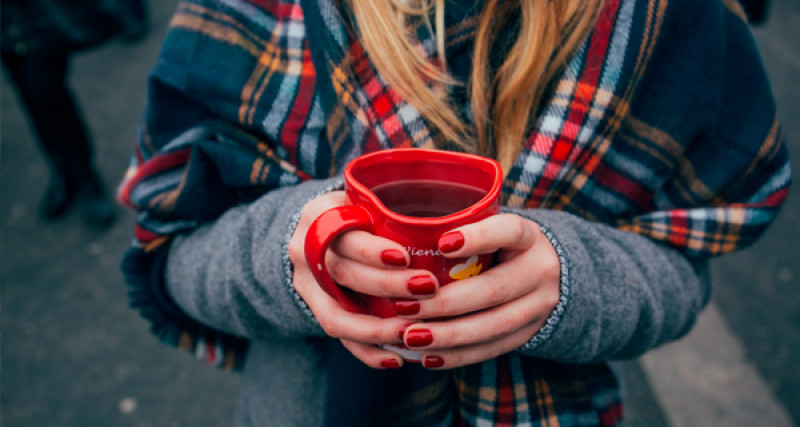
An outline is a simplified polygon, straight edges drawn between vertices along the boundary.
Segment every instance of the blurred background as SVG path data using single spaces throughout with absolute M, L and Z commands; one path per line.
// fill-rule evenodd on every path
M 7 73 L 0 81 L 0 287 L 0 423 L 5 426 L 220 426 L 232 424 L 238 376 L 219 371 L 157 342 L 147 331 L 147 324 L 127 306 L 126 291 L 118 264 L 131 239 L 133 214 L 117 206 L 117 221 L 105 231 L 86 226 L 76 213 L 52 222 L 42 222 L 36 211 L 50 175 Z M 776 223 L 756 246 L 715 261 L 713 265 L 715 289 L 712 303 L 687 339 L 663 347 L 638 360 L 622 363 L 628 397 L 629 425 L 656 426 L 794 426 L 800 421 L 800 243 L 800 186 L 798 182 Z M 93 135 L 96 169 L 112 192 L 128 163 L 137 122 L 145 102 L 145 78 L 155 59 L 176 1 L 163 0 L 149 3 L 149 31 L 133 42 L 116 40 L 74 57 L 69 81 Z M 800 44 L 800 1 L 773 0 L 765 21 L 753 29 L 771 80 L 796 171 L 800 169 Z

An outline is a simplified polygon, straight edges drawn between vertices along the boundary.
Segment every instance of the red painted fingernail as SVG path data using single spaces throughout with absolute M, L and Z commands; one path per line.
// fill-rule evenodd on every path
M 442 358 L 438 356 L 434 356 L 430 355 L 431 356 L 425 356 L 423 360 L 423 367 L 428 368 L 439 368 L 443 366 L 445 362 Z
M 398 250 L 392 249 L 382 251 L 381 256 L 381 261 L 385 264 L 389 266 L 407 266 L 407 262 L 402 252 Z
M 407 324 L 403 326 L 402 326 L 398 332 L 398 337 L 402 340 L 404 339 L 404 335 L 406 330 L 411 324 Z
M 394 308 L 395 312 L 399 315 L 414 315 L 419 313 L 420 309 L 420 304 L 418 300 L 399 300 L 394 300 Z
M 433 343 L 433 336 L 431 331 L 427 329 L 415 329 L 406 332 L 405 337 L 405 341 L 408 347 L 418 348 L 421 347 L 425 347 Z
M 411 293 L 415 295 L 433 295 L 436 291 L 436 284 L 432 277 L 428 275 L 419 275 L 417 276 L 413 276 L 408 282 L 408 288 Z
M 399 363 L 396 359 L 392 358 L 390 359 L 385 359 L 381 361 L 380 366 L 384 368 L 391 369 L 397 369 L 401 368 Z
M 446 253 L 454 252 L 463 247 L 464 243 L 464 237 L 462 233 L 458 231 L 446 233 L 439 238 L 438 243 L 439 248 L 441 252 Z

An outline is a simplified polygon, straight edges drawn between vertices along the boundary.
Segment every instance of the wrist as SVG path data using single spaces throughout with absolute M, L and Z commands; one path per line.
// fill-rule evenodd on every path
M 524 353 L 532 352 L 553 335 L 559 323 L 569 301 L 570 282 L 569 281 L 569 266 L 566 253 L 554 234 L 547 228 L 537 222 L 543 236 L 547 238 L 554 250 L 559 262 L 558 281 L 558 292 L 559 294 L 557 302 L 543 325 L 534 336 L 517 350 Z
M 294 288 L 294 266 L 291 260 L 289 247 L 290 243 L 299 223 L 303 207 L 312 200 L 326 193 L 343 189 L 343 179 L 337 178 L 328 181 L 320 190 L 314 193 L 298 206 L 295 212 L 290 218 L 287 225 L 282 247 L 282 259 L 284 282 L 287 291 L 297 306 L 309 319 L 318 324 L 315 316 L 307 304 Z

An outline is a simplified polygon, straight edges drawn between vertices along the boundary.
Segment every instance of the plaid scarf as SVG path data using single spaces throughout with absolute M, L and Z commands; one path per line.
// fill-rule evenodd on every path
M 169 301 L 161 281 L 166 247 L 171 236 L 213 219 L 235 204 L 248 202 L 273 189 L 340 174 L 345 164 L 362 153 L 389 148 L 427 145 L 437 136 L 417 111 L 385 83 L 348 27 L 349 18 L 334 0 L 188 0 L 180 2 L 161 54 L 172 61 L 157 64 L 150 80 L 150 102 L 130 167 L 120 188 L 119 199 L 139 212 L 133 246 L 122 261 L 132 305 L 143 313 L 160 339 L 226 369 L 240 368 L 249 341 L 218 332 L 192 321 Z M 649 237 L 695 258 L 714 256 L 748 246 L 767 228 L 787 195 L 790 173 L 783 138 L 760 64 L 720 63 L 723 38 L 749 38 L 745 23 L 736 17 L 736 3 L 653 0 L 607 0 L 597 23 L 564 70 L 535 121 L 503 186 L 503 201 L 506 206 L 561 210 Z M 410 398 L 392 406 L 396 423 L 409 425 L 478 424 L 525 425 L 616 425 L 621 419 L 621 404 L 616 381 L 606 365 L 567 365 L 509 354 L 496 359 L 435 375 L 407 375 Z M 453 1 L 447 16 L 447 56 L 453 72 L 469 69 L 470 47 L 481 3 Z M 383 381 L 404 381 L 393 374 L 380 373 L 360 384 L 368 395 Z M 420 47 L 433 58 L 437 47 L 424 28 L 418 32 Z M 332 372 L 332 388 L 348 381 Z M 693 47 L 676 54 L 669 46 Z M 736 48 L 755 49 L 746 41 Z M 339 353 L 342 365 L 353 363 Z

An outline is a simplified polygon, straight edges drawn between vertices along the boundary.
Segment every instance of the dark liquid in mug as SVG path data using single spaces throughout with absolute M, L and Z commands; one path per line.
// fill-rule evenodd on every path
M 478 202 L 487 194 L 486 190 L 464 184 L 445 181 L 429 180 L 400 180 L 378 185 L 371 190 L 387 208 L 396 213 L 407 216 L 416 217 L 440 217 L 455 213 L 471 206 Z

